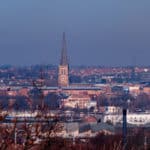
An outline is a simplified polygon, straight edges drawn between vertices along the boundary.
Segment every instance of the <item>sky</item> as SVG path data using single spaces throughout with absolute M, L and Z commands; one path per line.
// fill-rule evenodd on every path
M 22 65 L 45 64 L 59 64 L 60 54 L 62 43 L 62 33 L 65 32 L 66 34 L 68 57 L 69 55 L 69 61 L 71 65 L 98 65 L 103 66 L 150 65 L 150 58 L 149 60 L 150 52 L 150 0 L 2 0 L 0 3 L 0 64 Z

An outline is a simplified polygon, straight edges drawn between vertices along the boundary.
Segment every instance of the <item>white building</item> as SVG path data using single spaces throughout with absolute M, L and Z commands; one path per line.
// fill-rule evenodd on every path
M 84 95 L 80 94 L 79 95 L 75 94 L 73 94 L 67 98 L 62 100 L 62 107 L 78 108 L 84 109 L 82 108 L 88 108 L 90 101 L 90 97 L 88 95 Z
M 111 106 L 105 106 L 105 111 L 104 109 L 105 113 L 106 114 L 120 114 L 122 111 L 121 107 Z
M 150 113 L 127 113 L 127 123 L 132 124 L 138 125 L 142 125 L 150 123 Z M 121 113 L 119 114 L 105 114 L 103 120 L 105 122 L 109 121 L 113 123 L 114 124 L 118 123 L 122 123 L 122 119 L 123 117 Z

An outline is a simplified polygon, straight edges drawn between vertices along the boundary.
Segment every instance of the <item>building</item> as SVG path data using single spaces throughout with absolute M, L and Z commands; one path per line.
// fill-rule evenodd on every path
M 63 38 L 62 45 L 63 43 L 62 48 L 61 55 L 60 64 L 58 70 L 58 86 L 61 87 L 65 87 L 69 86 L 69 68 L 67 55 L 66 42 L 65 33 L 63 33 Z
M 69 81 L 69 66 L 67 54 L 67 50 L 65 33 L 63 33 L 62 45 L 61 54 L 60 63 L 58 67 L 58 86 L 54 87 L 43 86 L 41 89 L 42 89 L 44 96 L 48 95 L 50 93 L 56 93 L 59 95 L 65 95 L 69 97 L 65 99 L 63 98 L 60 99 L 63 101 L 62 104 L 67 107 L 73 107 L 73 108 L 78 106 L 80 108 L 90 108 L 88 107 L 92 105 L 88 102 L 90 102 L 91 98 L 92 97 L 100 95 L 103 91 L 104 90 L 100 87 L 95 85 L 87 84 L 82 84 L 84 83 L 78 84 L 70 84 Z M 96 105 L 94 102 L 94 106 Z
M 90 97 L 87 95 L 83 95 L 79 94 L 81 95 L 73 94 L 72 95 L 62 101 L 62 107 L 78 108 L 82 109 L 87 108 L 88 108 L 90 101 Z
M 67 55 L 67 51 L 66 40 L 65 33 L 63 33 L 62 47 L 61 54 L 60 63 L 58 69 L 58 87 L 59 92 L 65 93 L 65 94 L 69 95 L 69 97 L 65 99 L 61 100 L 63 101 L 62 103 L 64 107 L 68 107 L 77 108 L 75 107 L 83 108 L 87 108 L 89 107 L 89 103 L 91 99 L 90 96 L 95 95 L 99 95 L 102 91 L 100 87 L 96 87 L 89 85 L 78 84 L 74 85 L 69 84 L 69 67 Z
M 149 124 L 150 122 L 150 113 L 127 113 L 127 123 L 129 124 L 138 125 L 142 125 Z M 103 120 L 103 122 L 110 122 L 114 124 L 121 123 L 122 123 L 122 116 L 121 112 L 120 114 L 116 114 L 108 113 L 110 114 L 105 114 Z

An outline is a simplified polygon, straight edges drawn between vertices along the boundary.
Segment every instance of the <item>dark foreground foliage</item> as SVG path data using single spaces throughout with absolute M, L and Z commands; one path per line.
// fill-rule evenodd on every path
M 55 127 L 53 126 L 50 127 L 46 138 L 43 138 L 40 142 L 36 143 L 35 141 L 36 140 L 31 138 L 31 133 L 29 128 L 25 127 L 24 126 L 24 130 L 27 132 L 21 136 L 24 136 L 26 140 L 23 144 L 21 141 L 17 141 L 17 144 L 14 143 L 14 132 L 15 126 L 11 127 L 13 128 L 0 128 L 0 150 L 16 150 L 14 149 L 21 150 L 150 150 L 150 143 L 148 143 L 150 138 L 150 134 L 146 131 L 141 129 L 135 130 L 134 134 L 129 135 L 127 139 L 127 144 L 125 149 L 122 144 L 122 136 L 121 134 L 111 135 L 106 135 L 103 133 L 99 133 L 96 137 L 90 138 L 78 139 L 68 138 L 68 139 L 56 137 L 51 137 L 52 130 L 55 130 Z M 36 130 L 37 128 L 36 134 L 35 136 L 40 138 L 39 131 L 39 127 L 37 124 Z M 145 136 L 147 140 L 145 144 Z

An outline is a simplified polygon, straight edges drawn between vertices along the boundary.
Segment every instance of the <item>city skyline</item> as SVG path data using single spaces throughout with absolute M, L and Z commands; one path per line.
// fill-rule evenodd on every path
M 149 51 L 150 45 L 148 40 L 150 36 L 149 20 L 150 12 L 149 8 L 150 2 L 131 1 L 130 3 L 126 2 L 112 1 L 108 2 L 92 1 L 87 0 L 86 3 L 78 0 L 71 2 L 67 0 L 62 2 L 58 1 L 46 1 L 43 3 L 40 1 L 35 1 L 33 0 L 20 2 L 17 0 L 12 1 L 14 2 L 1 2 L 0 7 L 1 13 L 0 17 L 1 21 L 0 28 L 0 64 L 24 65 L 41 64 L 59 64 L 61 47 L 62 46 L 61 41 L 63 31 L 66 33 L 67 49 L 70 62 L 71 65 L 89 65 L 112 66 L 141 65 L 149 65 Z

